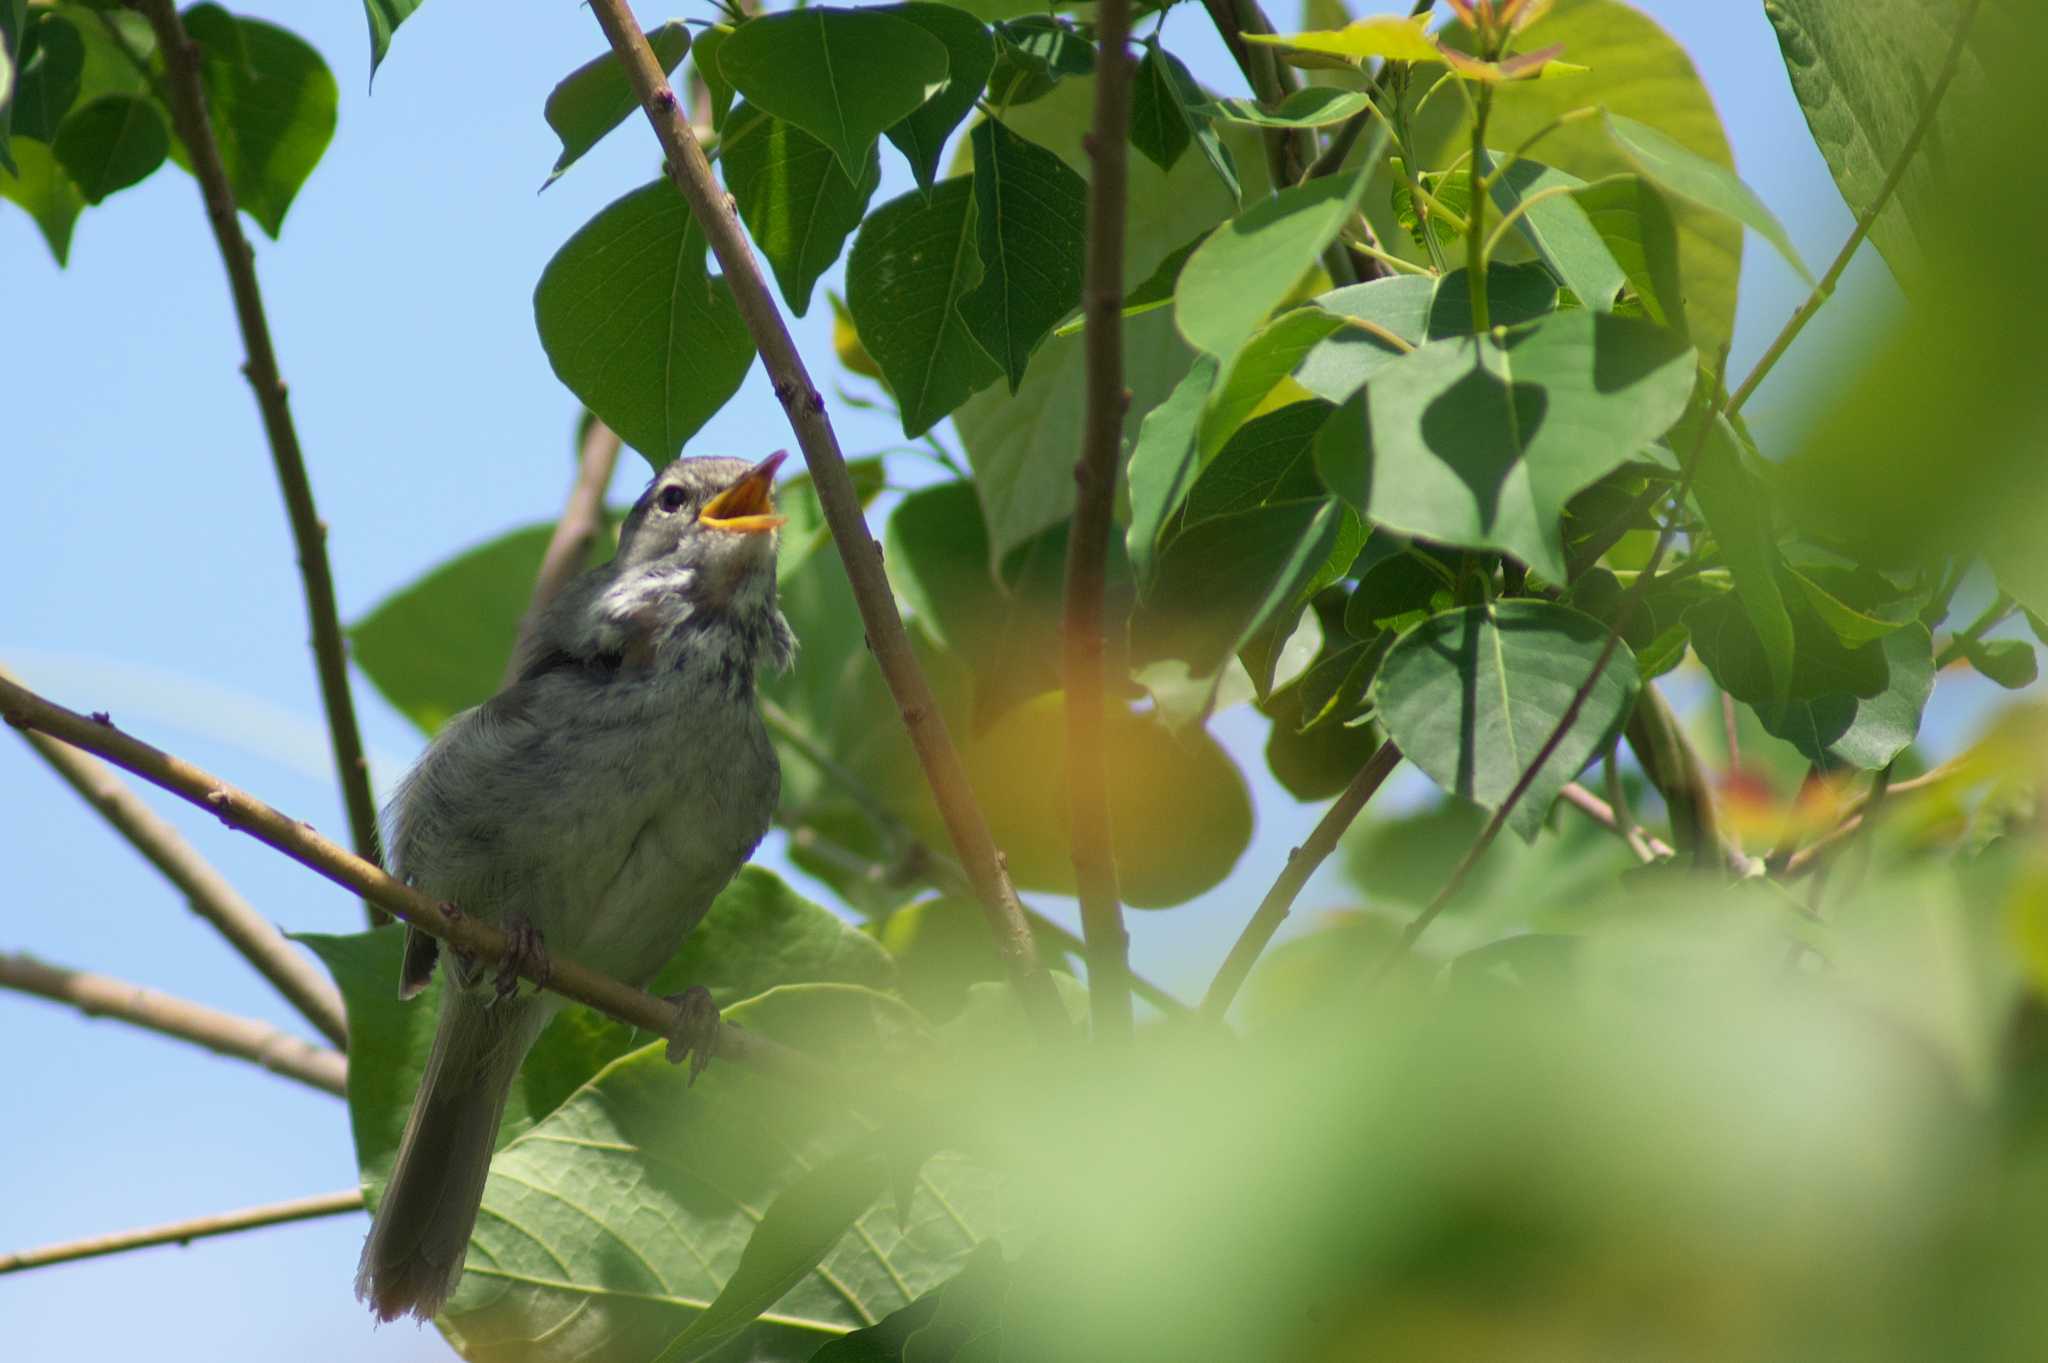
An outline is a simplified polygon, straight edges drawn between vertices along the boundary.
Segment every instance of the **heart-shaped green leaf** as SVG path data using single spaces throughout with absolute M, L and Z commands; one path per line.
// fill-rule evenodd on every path
M 832 151 L 793 123 L 767 115 L 743 102 L 729 115 L 720 155 L 725 180 L 753 239 L 773 269 L 785 300 L 796 315 L 805 315 L 816 282 L 838 259 L 843 242 L 859 225 L 880 178 L 879 157 L 871 151 L 860 181 L 849 180 Z
M 183 16 L 188 32 L 201 46 L 201 73 L 213 129 L 238 208 L 250 214 L 274 240 L 290 204 L 328 146 L 336 124 L 338 92 L 334 78 L 317 51 L 291 32 L 256 19 L 239 18 L 210 3 L 187 10 Z M 190 167 L 182 145 L 172 149 L 181 166 Z
M 556 85 L 543 105 L 544 118 L 561 141 L 562 149 L 542 188 L 546 188 L 639 106 L 621 62 L 608 50 L 578 67 Z M 673 72 L 691 46 L 688 27 L 674 19 L 646 33 L 647 40 L 663 73 Z
M 983 270 L 980 281 L 958 300 L 958 310 L 970 334 L 1003 368 L 1013 396 L 1020 386 L 1030 354 L 1081 298 L 1088 187 L 1057 155 L 1011 132 L 999 119 L 985 119 L 972 130 L 977 253 Z
M 1309 271 L 1356 207 L 1364 177 L 1338 174 L 1285 190 L 1259 203 L 1217 230 L 1188 258 L 1176 290 L 1176 321 L 1182 335 L 1198 349 L 1221 358 L 1232 356 Z
M 1885 636 L 1881 645 L 1888 672 L 1885 688 L 1871 697 L 1842 692 L 1755 707 L 1759 718 L 1768 732 L 1793 744 L 1809 761 L 1819 764 L 1837 762 L 1872 771 L 1888 765 L 1914 741 L 1935 675 L 1931 636 L 1925 627 L 1915 622 Z
M 52 147 L 58 160 L 88 204 L 97 204 L 109 195 L 144 179 L 164 161 L 170 149 L 170 134 L 163 116 L 154 100 L 140 96 L 112 95 L 99 98 L 67 115 Z
M 915 0 L 881 10 L 918 25 L 946 46 L 948 57 L 948 77 L 944 87 L 902 120 L 885 129 L 885 134 L 909 162 L 920 189 L 930 193 L 946 140 L 974 106 L 986 85 L 994 62 L 995 44 L 986 26 L 969 14 L 951 5 Z

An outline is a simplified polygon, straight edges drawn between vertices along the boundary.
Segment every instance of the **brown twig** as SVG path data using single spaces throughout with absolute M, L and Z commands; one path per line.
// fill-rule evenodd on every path
M 1211 1021 L 1221 1021 L 1259 958 L 1291 910 L 1292 904 L 1315 871 L 1334 849 L 1341 836 L 1403 757 L 1397 745 L 1389 739 L 1374 751 L 1346 789 L 1337 798 L 1302 845 L 1291 850 L 1283 870 L 1232 947 L 1203 999 L 1200 1012 Z
M 270 1071 L 341 1097 L 346 1095 L 347 1060 L 339 1052 L 290 1035 L 268 1024 L 226 1013 L 107 976 L 55 967 L 21 954 L 0 954 L 0 987 L 74 1006 L 88 1015 L 111 1017 L 201 1046 L 216 1053 L 252 1062 Z
M 666 156 L 666 170 L 704 232 L 797 438 L 858 605 L 868 643 L 901 714 L 949 835 L 972 882 L 998 948 L 1028 1016 L 1044 1036 L 1066 1033 L 1067 1018 L 1049 974 L 1038 961 L 1025 916 L 932 691 L 914 655 L 859 498 L 819 393 L 807 372 L 739 222 L 733 201 L 721 190 L 668 82 L 625 0 L 591 0 L 591 8 L 621 63 Z
M 539 615 L 585 564 L 592 545 L 604 529 L 604 501 L 621 449 L 621 438 L 593 414 L 589 419 L 581 441 L 577 474 L 543 556 L 529 605 L 520 623 L 519 639 L 507 662 L 504 685 L 516 682 L 521 653 Z
M 502 961 L 508 944 L 507 934 L 488 922 L 435 903 L 367 861 L 252 796 L 193 765 L 127 735 L 102 720 L 91 719 L 50 702 L 5 677 L 0 677 L 0 717 L 13 726 L 34 729 L 93 753 L 211 813 L 402 920 L 485 962 Z M 685 1018 L 678 1006 L 558 955 L 542 966 L 521 962 L 521 973 L 552 991 L 624 1023 L 664 1037 L 676 1036 Z M 719 1025 L 715 1055 L 751 1064 L 799 1083 L 832 1092 L 844 1089 L 836 1070 L 788 1048 L 727 1024 Z
M 356 1211 L 365 1206 L 361 1189 L 356 1189 L 259 1206 L 243 1210 L 47 1246 L 0 1256 L 0 1274 L 168 1244 L 186 1244 L 192 1240 Z
M 1280 62 L 1271 46 L 1244 42 L 1244 32 L 1271 33 L 1275 31 L 1255 0 L 1202 0 L 1213 23 L 1258 101 L 1270 108 L 1276 106 L 1298 87 L 1291 70 Z M 1272 188 L 1276 191 L 1298 182 L 1313 159 L 1308 135 L 1305 131 L 1270 128 L 1262 130 Z
M 172 0 L 130 0 L 147 16 L 163 56 L 174 128 L 188 152 L 227 274 L 247 357 L 243 369 L 257 401 L 295 543 L 309 619 L 317 672 L 354 849 L 366 861 L 381 862 L 376 810 L 349 685 L 346 653 L 325 544 L 326 527 L 319 518 L 269 330 L 255 271 L 253 251 L 241 229 L 234 200 L 205 103 L 197 49 L 188 36 Z
M 1097 9 L 1098 56 L 1093 126 L 1085 145 L 1092 162 L 1084 288 L 1086 392 L 1081 458 L 1075 467 L 1077 502 L 1068 539 L 1064 576 L 1063 637 L 1067 775 L 1071 852 L 1086 950 L 1093 1031 L 1098 1040 L 1128 1042 L 1133 1034 L 1127 934 L 1120 902 L 1108 785 L 1104 709 L 1104 624 L 1105 572 L 1128 397 L 1123 386 L 1121 313 L 1131 63 L 1127 54 L 1130 0 L 1102 0 Z
M 1641 828 L 1624 823 L 1612 805 L 1577 782 L 1569 782 L 1560 790 L 1560 797 L 1575 808 L 1622 837 L 1639 860 L 1646 864 L 1676 856 L 1675 850 L 1661 840 L 1646 834 Z
M 191 909 L 207 921 L 311 1023 L 336 1047 L 345 1050 L 348 1042 L 345 1008 L 334 986 L 234 889 L 202 855 L 104 764 L 89 755 L 39 733 L 27 732 L 23 736 L 45 761 L 184 894 Z

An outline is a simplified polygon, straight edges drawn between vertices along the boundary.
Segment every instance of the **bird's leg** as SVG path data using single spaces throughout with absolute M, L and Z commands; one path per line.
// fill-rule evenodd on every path
M 716 1050 L 720 1016 L 709 990 L 699 984 L 677 994 L 663 996 L 665 1001 L 675 1006 L 677 1011 L 674 1027 L 668 1037 L 666 1056 L 672 1064 L 689 1063 L 691 1085 L 707 1066 Z
M 503 927 L 508 939 L 508 945 L 495 979 L 496 997 L 501 1000 L 510 998 L 516 994 L 522 974 L 530 975 L 538 984 L 545 985 L 550 975 L 550 963 L 543 936 L 524 913 L 514 911 L 505 918 Z

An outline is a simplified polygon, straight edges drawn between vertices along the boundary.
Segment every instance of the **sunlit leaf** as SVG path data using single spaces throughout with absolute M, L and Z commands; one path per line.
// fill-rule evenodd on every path
M 560 81 L 550 93 L 543 107 L 544 117 L 563 145 L 561 152 L 542 187 L 550 186 L 565 170 L 639 107 L 619 59 L 609 50 L 581 65 Z M 672 20 L 646 32 L 646 38 L 663 73 L 672 73 L 690 47 L 690 32 L 682 22 Z

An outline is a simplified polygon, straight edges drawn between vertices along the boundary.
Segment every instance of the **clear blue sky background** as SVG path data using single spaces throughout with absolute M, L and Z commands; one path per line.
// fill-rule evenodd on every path
M 292 209 L 281 244 L 258 238 L 258 265 L 329 538 L 344 617 L 351 620 L 455 550 L 553 513 L 569 480 L 575 403 L 551 375 L 534 334 L 529 294 L 547 258 L 595 210 L 658 172 L 658 151 L 636 119 L 538 198 L 556 148 L 539 112 L 552 83 L 603 45 L 589 13 L 574 5 L 427 4 L 401 31 L 370 95 L 364 21 L 355 0 L 306 5 L 267 0 L 248 9 L 293 28 L 326 55 L 343 90 L 338 137 Z M 220 265 L 191 179 L 169 168 L 82 217 L 67 271 L 57 270 L 28 218 L 0 202 L 0 347 L 10 408 L 0 469 L 0 660 L 75 709 L 109 709 L 120 722 L 341 835 L 289 540 L 250 395 Z M 139 1031 L 0 993 L 0 1055 L 7 1097 L 0 1138 L 0 1250 L 352 1186 L 355 1174 L 344 1110 L 332 1099 Z M 0 1278 L 0 1337 L 10 1358 L 445 1358 L 439 1335 L 405 1326 L 376 1330 L 348 1292 L 365 1219 L 356 1216 Z M 22 744 L 0 737 L 0 862 L 8 888 L 0 944 L 294 1027 L 297 1019 Z M 1721 108 L 1744 175 L 1778 211 L 1816 268 L 1833 256 L 1851 221 L 1805 131 L 1759 2 L 1645 0 L 1693 54 Z M 1169 986 L 1195 991 L 1286 851 L 1316 818 L 1264 779 L 1255 747 L 1264 727 L 1241 714 L 1218 721 L 1254 781 L 1260 832 L 1237 875 L 1198 904 L 1135 921 L 1137 964 Z M 361 924 L 355 900 L 172 800 L 155 801 L 268 915 L 290 930 L 348 931 Z M 1740 373 L 1799 300 L 1790 271 L 1750 242 L 1735 363 Z M 760 371 L 692 446 L 698 452 L 763 452 L 790 442 Z M 1867 255 L 1803 347 L 1810 357 L 1884 318 L 1894 297 L 1888 275 Z M 381 788 L 419 751 L 420 736 L 364 683 L 356 693 Z M 1238 89 L 1196 6 L 1173 14 L 1168 37 L 1212 84 Z M 1763 390 L 1750 413 L 1767 432 L 1797 421 L 1807 366 L 1793 363 Z M 892 443 L 891 422 L 840 408 L 842 440 L 853 451 Z M 832 369 L 822 299 L 797 336 L 819 373 Z M 1349 892 L 1326 873 L 1303 898 L 1308 911 L 1344 902 Z M 614 492 L 629 497 L 647 471 L 628 454 Z M 908 187 L 899 159 L 885 152 L 885 198 Z

